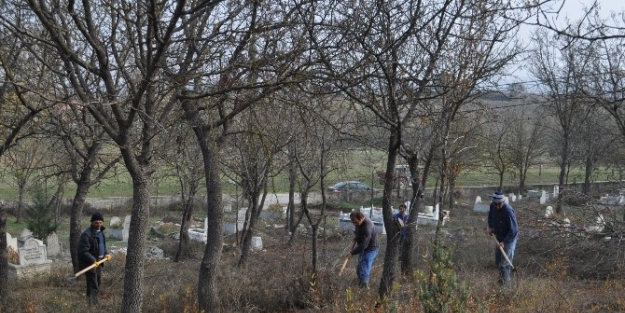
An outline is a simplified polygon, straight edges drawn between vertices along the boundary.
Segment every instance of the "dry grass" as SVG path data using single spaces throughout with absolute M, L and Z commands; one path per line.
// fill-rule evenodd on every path
M 617 239 L 604 244 L 601 237 L 580 237 L 574 234 L 567 235 L 539 226 L 541 208 L 535 201 L 515 205 L 523 232 L 517 247 L 515 280 L 512 288 L 502 289 L 496 284 L 497 270 L 494 264 L 494 248 L 490 238 L 485 234 L 486 216 L 472 211 L 469 206 L 463 205 L 452 211 L 452 222 L 445 227 L 445 244 L 453 250 L 453 273 L 458 277 L 458 286 L 469 292 L 462 311 L 471 312 L 625 312 L 625 302 L 621 296 L 625 291 L 625 276 L 621 274 L 623 263 L 622 247 Z M 291 246 L 287 246 L 288 236 L 283 229 L 267 223 L 260 230 L 265 250 L 252 253 L 249 264 L 244 268 L 237 268 L 238 250 L 228 245 L 224 251 L 219 281 L 221 305 L 224 312 L 425 312 L 419 296 L 428 273 L 428 265 L 431 260 L 433 228 L 419 226 L 418 243 L 414 251 L 418 261 L 417 281 L 399 279 L 390 297 L 381 301 L 377 298 L 377 285 L 382 274 L 384 247 L 374 265 L 371 290 L 362 291 L 355 286 L 355 260 L 351 261 L 340 279 L 337 273 L 350 242 L 351 235 L 347 232 L 333 231 L 325 238 L 320 238 L 319 267 L 316 275 L 311 274 L 311 239 L 306 234 L 299 234 Z M 177 263 L 168 260 L 146 261 L 145 270 L 143 312 L 198 312 L 196 294 L 199 264 L 203 253 L 202 244 L 192 244 L 185 260 Z M 86 312 L 84 279 L 70 283 L 66 278 L 72 274 L 68 263 L 62 263 L 51 276 L 12 282 L 11 312 Z M 103 290 L 99 312 L 118 312 L 121 305 L 124 271 L 123 256 L 116 256 L 104 269 Z M 170 258 L 178 245 L 172 240 L 162 240 L 148 243 L 161 247 Z M 231 244 L 234 238 L 230 236 L 225 240 Z

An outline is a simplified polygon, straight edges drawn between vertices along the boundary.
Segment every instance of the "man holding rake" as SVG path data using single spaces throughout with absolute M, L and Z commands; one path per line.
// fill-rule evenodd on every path
M 511 281 L 511 274 L 513 267 L 512 262 L 514 255 L 518 237 L 518 227 L 514 209 L 507 203 L 502 192 L 496 191 L 492 197 L 488 218 L 489 235 L 494 235 L 498 243 L 495 252 L 496 263 L 500 271 L 499 283 L 504 286 L 509 286 Z

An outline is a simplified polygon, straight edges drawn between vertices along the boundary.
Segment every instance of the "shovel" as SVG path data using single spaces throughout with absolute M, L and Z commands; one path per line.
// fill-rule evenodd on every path
M 505 259 L 510 265 L 513 271 L 517 270 L 516 269 L 511 261 L 504 250 L 500 245 L 499 247 L 499 242 L 494 234 L 493 233 L 493 237 L 497 243 L 498 247 L 500 250 L 502 254 Z
M 106 261 L 108 261 L 112 260 L 112 256 L 111 255 L 107 255 L 101 260 L 97 261 L 93 264 L 74 274 L 73 276 L 69 277 L 68 276 L 68 280 L 74 280 L 79 277 L 79 276 L 96 267 L 97 267 Z

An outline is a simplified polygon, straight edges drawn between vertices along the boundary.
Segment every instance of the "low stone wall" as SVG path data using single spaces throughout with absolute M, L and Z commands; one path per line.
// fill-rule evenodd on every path
M 625 188 L 625 182 L 616 181 L 618 182 L 609 181 L 611 182 L 599 182 L 591 183 L 591 192 L 594 194 L 618 194 L 618 191 Z M 498 188 L 494 186 L 470 186 L 466 187 L 458 187 L 461 197 L 471 199 L 475 199 L 476 195 L 482 197 L 494 194 L 492 193 Z M 548 192 L 553 192 L 553 188 L 555 184 L 536 184 L 532 185 L 527 185 L 525 190 L 524 190 L 519 193 L 525 197 L 528 190 L 544 190 Z M 506 185 L 503 189 L 504 194 L 514 193 L 519 195 L 518 186 Z M 583 184 L 577 183 L 566 185 L 566 190 L 581 192 Z

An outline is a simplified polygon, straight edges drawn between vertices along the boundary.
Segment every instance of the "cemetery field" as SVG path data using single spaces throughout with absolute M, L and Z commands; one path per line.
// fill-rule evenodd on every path
M 584 233 L 584 229 L 599 208 L 606 219 L 612 222 L 613 232 L 622 230 L 622 207 L 606 211 L 598 206 L 566 207 L 567 217 L 571 222 L 569 228 L 554 226 L 561 215 L 547 221 L 544 216 L 544 206 L 534 199 L 526 199 L 514 203 L 521 231 L 514 262 L 516 269 L 511 287 L 503 289 L 496 283 L 498 271 L 494 263 L 494 242 L 486 233 L 486 214 L 473 211 L 471 199 L 463 200 L 452 210 L 450 222 L 441 228 L 449 257 L 435 259 L 435 226 L 418 225 L 417 242 L 412 252 L 416 263 L 414 279 L 398 276 L 390 296 L 375 310 L 377 290 L 382 274 L 387 235 L 381 234 L 381 251 L 374 263 L 371 290 L 362 290 L 357 287 L 355 276 L 355 260 L 351 260 L 340 277 L 338 271 L 351 244 L 352 231 L 337 228 L 336 213 L 331 213 L 318 240 L 318 255 L 316 275 L 312 274 L 312 239 L 307 226 L 298 230 L 291 245 L 287 244 L 290 237 L 282 226 L 284 220 L 264 218 L 254 234 L 262 239 L 262 249 L 252 251 L 245 266 L 239 267 L 240 250 L 234 245 L 236 235 L 226 235 L 219 281 L 222 312 L 563 312 L 625 312 L 625 302 L 621 296 L 625 291 L 625 275 L 621 272 L 625 265 L 624 250 L 619 240 L 606 240 L 607 233 Z M 197 312 L 197 298 L 198 272 L 203 254 L 203 243 L 193 241 L 179 262 L 171 261 L 177 250 L 178 242 L 170 237 L 158 237 L 151 235 L 146 244 L 163 250 L 165 259 L 146 259 L 145 267 L 143 312 Z M 72 272 L 66 259 L 55 260 L 55 269 L 50 275 L 10 282 L 12 294 L 10 302 L 15 312 L 73 312 L 85 310 L 84 281 L 71 282 L 66 279 Z M 112 261 L 105 266 L 99 312 L 119 312 L 123 294 L 124 254 L 115 248 Z M 163 208 L 160 215 L 151 218 L 152 227 L 172 217 Z
M 384 163 L 371 161 L 371 157 L 367 155 L 354 157 L 355 160 L 340 171 L 330 173 L 325 181 L 326 187 L 340 181 L 351 180 L 360 181 L 373 187 L 379 189 L 383 188 L 375 172 L 384 169 Z M 116 178 L 104 180 L 90 189 L 88 197 L 93 198 L 122 197 L 132 197 L 132 187 L 130 178 L 123 171 Z M 484 168 L 479 168 L 471 170 L 464 171 L 459 174 L 457 187 L 468 186 L 497 186 L 499 181 L 497 174 L 492 169 Z M 534 167 L 530 168 L 526 183 L 527 189 L 533 185 L 556 184 L 558 180 L 559 168 L 544 166 L 542 168 Z M 179 181 L 173 177 L 168 178 L 156 179 L 152 182 L 151 190 L 152 196 L 167 196 L 178 195 L 180 191 Z M 0 199 L 7 201 L 14 201 L 18 200 L 18 194 L 9 174 L 5 174 L 0 179 Z M 269 186 L 270 192 L 283 193 L 288 191 L 288 182 L 285 176 L 279 175 L 270 180 Z M 592 181 L 619 180 L 618 173 L 600 167 L 595 173 Z M 241 194 L 241 189 L 234 186 L 228 179 L 224 178 L 222 185 L 222 192 L 228 194 Z M 584 178 L 582 169 L 572 168 L 569 174 L 569 183 L 582 183 Z M 514 174 L 505 174 L 504 181 L 504 186 L 517 186 L 519 182 Z M 70 199 L 74 196 L 75 188 L 74 184 L 67 184 L 64 194 L 65 199 Z M 432 189 L 436 184 L 436 180 L 433 176 L 428 182 L 427 187 Z M 25 195 L 25 199 L 30 199 L 31 195 L 28 191 Z M 318 188 L 313 188 L 313 192 L 318 192 Z M 206 192 L 201 188 L 200 194 Z M 53 193 L 52 188 L 48 193 Z

